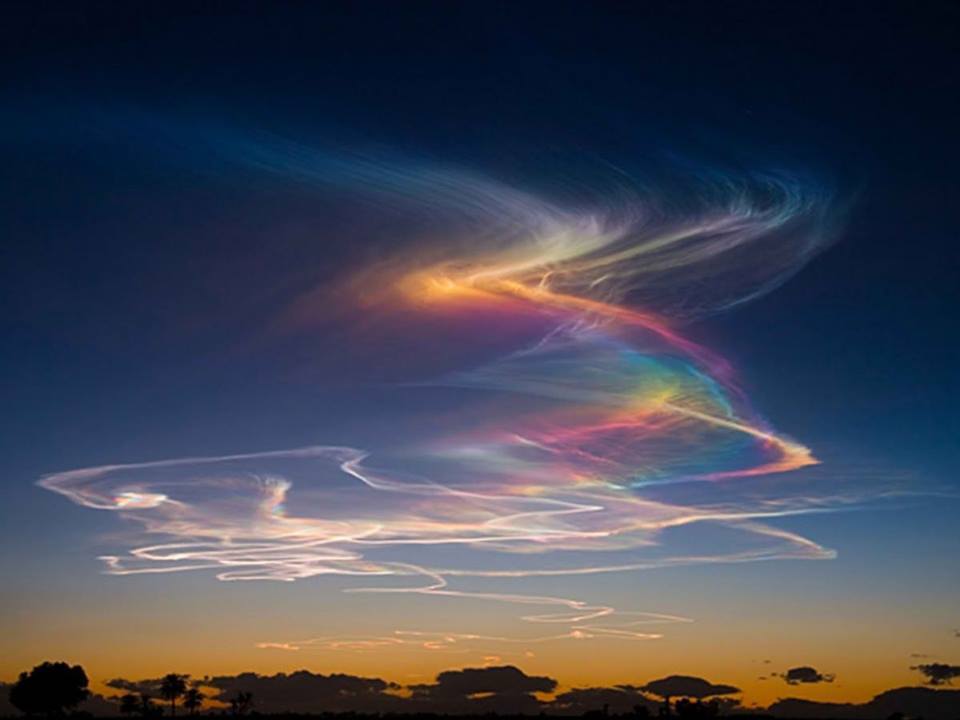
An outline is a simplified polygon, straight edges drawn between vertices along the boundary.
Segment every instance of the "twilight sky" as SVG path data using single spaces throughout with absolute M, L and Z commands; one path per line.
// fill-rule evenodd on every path
M 2 412 L 0 681 L 45 658 L 82 662 L 97 684 L 113 677 L 291 671 L 347 672 L 418 684 L 446 668 L 510 663 L 568 687 L 642 682 L 676 671 L 738 686 L 749 704 L 788 695 L 861 701 L 886 688 L 919 682 L 912 664 L 960 661 L 957 444 L 956 226 L 957 11 L 946 4 L 802 4 L 488 5 L 242 5 L 230 10 L 89 4 L 5 9 L 2 107 Z M 835 679 L 790 687 L 779 674 L 808 665 Z

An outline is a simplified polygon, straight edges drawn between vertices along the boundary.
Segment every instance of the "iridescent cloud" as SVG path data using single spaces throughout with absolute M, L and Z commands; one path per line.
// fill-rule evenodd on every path
M 411 336 L 426 332 L 417 319 L 443 315 L 458 329 L 457 367 L 418 384 L 472 391 L 478 407 L 463 409 L 467 429 L 437 433 L 414 448 L 310 447 L 274 452 L 105 466 L 49 475 L 39 484 L 87 507 L 117 512 L 139 523 L 135 546 L 103 556 L 112 575 L 210 570 L 221 580 L 298 580 L 320 575 L 360 576 L 372 583 L 350 591 L 480 598 L 538 608 L 523 619 L 560 625 L 560 631 L 521 639 L 525 643 L 598 637 L 634 640 L 658 637 L 651 624 L 687 621 L 674 615 L 630 612 L 575 599 L 484 590 L 492 579 L 616 572 L 683 564 L 833 556 L 816 542 L 765 523 L 770 518 L 829 509 L 850 499 L 787 491 L 769 478 L 816 465 L 814 453 L 798 441 L 780 434 L 753 410 L 727 361 L 683 335 L 679 321 L 735 306 L 775 288 L 829 242 L 833 232 L 826 195 L 787 176 L 696 178 L 664 194 L 619 184 L 603 201 L 561 203 L 458 170 L 384 164 L 283 146 L 247 145 L 239 149 L 241 162 L 260 170 L 356 194 L 436 223 L 445 240 L 404 239 L 394 257 L 350 274 L 341 285 L 364 316 L 402 317 Z M 384 639 L 350 636 L 263 643 L 262 647 L 292 650 L 317 646 L 359 650 L 394 644 L 449 650 L 518 640 L 458 630 L 443 634 L 406 629 Z M 486 349 L 504 326 L 513 328 L 498 358 L 478 364 L 462 361 L 471 348 Z M 710 542 L 674 542 L 675 533 L 691 527 L 709 528 Z M 297 316 L 321 314 L 309 293 L 293 305 Z M 438 336 L 429 350 L 443 356 L 451 339 Z

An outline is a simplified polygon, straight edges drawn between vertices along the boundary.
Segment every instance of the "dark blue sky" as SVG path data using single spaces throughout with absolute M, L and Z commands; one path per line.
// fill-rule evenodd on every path
M 909 9 L 905 3 L 728 3 L 721 9 L 684 2 L 587 6 L 577 3 L 422 5 L 400 11 L 383 5 L 280 3 L 266 13 L 256 4 L 131 8 L 114 3 L 12 4 L 5 10 L 4 156 L 4 365 L 12 426 L 5 434 L 17 457 L 54 429 L 71 403 L 110 402 L 154 363 L 168 369 L 180 361 L 137 339 L 184 312 L 211 312 L 235 290 L 236 268 L 219 289 L 196 287 L 223 254 L 286 221 L 284 232 L 296 235 L 297 220 L 323 216 L 309 196 L 277 199 L 228 219 L 250 188 L 190 174 L 190 168 L 156 161 L 168 150 L 150 149 L 149 130 L 123 132 L 123 118 L 95 131 L 95 113 L 179 115 L 312 138 L 323 137 L 478 165 L 487 171 L 551 174 L 558 158 L 577 155 L 634 169 L 659 152 L 686 154 L 741 166 L 798 166 L 819 174 L 854 202 L 843 241 L 770 299 L 713 322 L 706 331 L 739 357 L 776 404 L 781 373 L 805 384 L 842 428 L 859 427 L 870 447 L 909 455 L 909 464 L 949 476 L 955 460 L 958 335 L 952 331 L 957 271 L 956 8 L 945 2 Z M 204 347 L 178 376 L 204 373 Z M 340 250 L 329 246 L 310 258 L 333 265 Z M 198 247 L 196 238 L 207 226 L 220 232 Z

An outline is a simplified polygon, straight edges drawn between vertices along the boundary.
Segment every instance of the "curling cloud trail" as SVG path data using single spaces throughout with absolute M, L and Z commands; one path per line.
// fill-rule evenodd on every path
M 777 432 L 754 411 L 727 361 L 681 334 L 679 321 L 735 306 L 777 287 L 831 240 L 834 229 L 827 195 L 785 175 L 695 178 L 668 193 L 618 184 L 606 200 L 558 202 L 459 170 L 377 162 L 286 145 L 245 142 L 230 145 L 230 157 L 250 169 L 357 194 L 437 223 L 445 241 L 409 240 L 390 258 L 343 280 L 364 313 L 388 315 L 404 307 L 407 319 L 443 314 L 467 329 L 481 316 L 518 329 L 519 342 L 491 362 L 442 374 L 426 384 L 472 390 L 484 403 L 470 431 L 437 436 L 405 451 L 320 446 L 273 452 L 95 467 L 47 475 L 39 484 L 89 508 L 118 512 L 140 524 L 140 540 L 132 549 L 103 556 L 108 572 L 116 575 L 208 570 L 221 580 L 298 580 L 321 575 L 376 577 L 383 581 L 353 591 L 475 598 L 544 608 L 523 616 L 528 622 L 560 624 L 561 632 L 523 639 L 525 643 L 589 637 L 649 639 L 648 624 L 686 621 L 676 616 L 626 612 L 576 599 L 484 590 L 483 583 L 499 579 L 625 571 L 684 564 L 833 556 L 812 540 L 765 524 L 769 518 L 826 510 L 853 502 L 849 497 L 784 492 L 770 478 L 817 464 L 811 449 Z M 464 633 L 399 632 L 387 638 L 341 637 L 262 643 L 263 648 L 363 649 L 395 644 L 450 650 L 517 639 Z M 706 551 L 671 541 L 675 534 L 694 527 L 711 529 Z M 481 348 L 486 341 L 480 328 L 472 340 Z M 451 546 L 463 562 L 450 566 Z M 444 338 L 432 339 L 442 354 Z
M 467 286 L 503 293 L 549 287 L 557 300 L 604 301 L 611 312 L 628 297 L 631 308 L 684 319 L 724 310 L 756 298 L 776 288 L 835 239 L 840 208 L 829 190 L 801 175 L 780 171 L 739 175 L 710 169 L 665 173 L 642 181 L 606 174 L 593 189 L 567 182 L 555 183 L 549 198 L 459 168 L 399 159 L 387 162 L 367 156 L 313 148 L 270 137 L 257 139 L 220 132 L 210 138 L 208 149 L 227 163 L 327 190 L 365 196 L 379 205 L 422 218 L 445 234 L 443 242 L 419 243 L 413 251 L 357 275 L 362 279 L 393 280 L 414 294 Z

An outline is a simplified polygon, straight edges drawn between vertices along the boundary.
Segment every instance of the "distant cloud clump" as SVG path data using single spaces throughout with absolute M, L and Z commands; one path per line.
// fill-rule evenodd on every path
M 917 670 L 926 677 L 925 683 L 931 685 L 949 685 L 954 678 L 960 677 L 960 665 L 953 665 L 942 663 L 931 663 L 914 666 L 910 669 Z
M 821 673 L 814 668 L 809 666 L 798 666 L 790 669 L 781 676 L 785 682 L 792 685 L 803 684 L 831 683 L 835 679 L 835 675 Z
M 740 689 L 731 685 L 714 684 L 702 678 L 678 675 L 672 675 L 649 682 L 640 689 L 653 694 L 662 698 L 684 697 L 697 699 L 741 693 Z
M 108 687 L 128 693 L 144 694 L 154 696 L 158 694 L 162 681 L 160 678 L 150 679 L 130 680 L 123 678 L 114 678 L 103 683 Z

